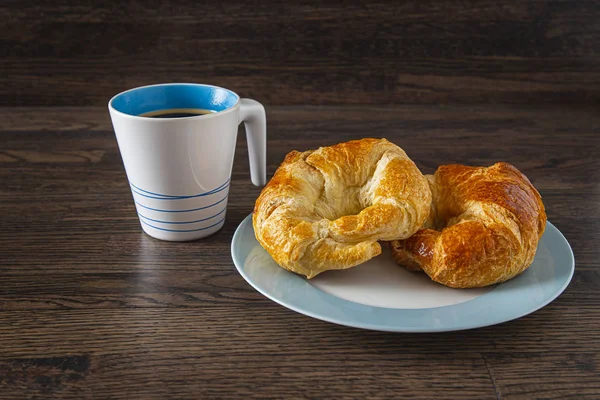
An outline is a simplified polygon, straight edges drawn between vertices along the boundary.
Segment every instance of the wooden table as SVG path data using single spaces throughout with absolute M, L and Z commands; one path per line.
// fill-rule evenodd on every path
M 565 292 L 549 306 L 519 320 L 477 330 L 434 334 L 393 334 L 348 328 L 305 317 L 275 304 L 252 289 L 237 272 L 230 257 L 230 242 L 236 226 L 250 213 L 259 190 L 250 184 L 244 135 L 239 137 L 225 228 L 210 238 L 190 243 L 164 243 L 142 234 L 106 108 L 0 108 L 0 223 L 0 398 L 250 398 L 463 399 L 600 398 L 600 156 L 600 115 L 597 108 L 487 106 L 483 107 L 400 106 L 386 108 L 298 107 L 268 108 L 269 138 L 268 170 L 271 175 L 288 150 L 302 150 L 361 137 L 386 137 L 402 146 L 424 172 L 431 173 L 439 163 L 487 164 L 503 159 L 519 167 L 542 193 L 549 218 L 571 242 L 576 258 L 575 277 Z

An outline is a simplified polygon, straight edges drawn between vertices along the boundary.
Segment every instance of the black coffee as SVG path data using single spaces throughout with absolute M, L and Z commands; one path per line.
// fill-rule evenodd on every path
M 201 109 L 185 108 L 187 109 L 169 109 L 153 111 L 139 115 L 143 117 L 156 118 L 175 118 L 190 117 L 211 114 L 215 112 L 211 110 Z

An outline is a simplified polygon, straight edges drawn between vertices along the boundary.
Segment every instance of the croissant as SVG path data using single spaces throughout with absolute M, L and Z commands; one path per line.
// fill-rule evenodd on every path
M 288 270 L 311 278 L 324 271 L 332 269 L 346 269 L 363 263 L 381 253 L 381 247 L 377 240 L 391 240 L 408 238 L 422 226 L 428 216 L 431 200 L 431 191 L 424 176 L 401 148 L 384 139 L 363 139 L 303 152 L 293 151 L 288 154 L 256 201 L 253 213 L 253 225 L 257 240 L 279 265 Z
M 497 163 L 489 167 L 472 167 L 460 165 L 447 165 L 439 167 L 433 176 L 427 176 L 433 196 L 430 215 L 424 228 L 406 240 L 390 242 L 392 253 L 397 263 L 406 266 L 409 270 L 423 271 L 434 281 L 450 287 L 459 288 L 483 287 L 511 279 L 526 270 L 533 261 L 539 240 L 545 230 L 546 214 L 540 195 L 527 178 L 515 167 L 507 163 Z

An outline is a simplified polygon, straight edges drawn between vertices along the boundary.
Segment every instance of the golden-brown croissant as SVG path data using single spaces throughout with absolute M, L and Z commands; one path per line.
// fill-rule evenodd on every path
M 390 246 L 396 262 L 412 270 L 423 270 L 433 280 L 449 287 L 462 288 L 480 287 L 502 282 L 512 278 L 523 272 L 533 261 L 539 240 L 545 230 L 546 214 L 540 195 L 527 178 L 512 165 L 505 163 L 498 163 L 488 168 L 457 165 L 440 166 L 434 175 L 427 176 L 433 195 L 433 199 L 430 216 L 425 227 L 407 240 L 390 242 Z
M 253 222 L 256 238 L 278 264 L 287 269 L 310 278 L 326 270 L 349 268 L 363 263 L 382 252 L 378 240 L 406 239 L 421 227 L 428 216 L 431 200 L 431 191 L 424 176 L 401 148 L 384 139 L 362 139 L 304 152 L 292 151 L 287 156 L 257 199 L 253 214 Z

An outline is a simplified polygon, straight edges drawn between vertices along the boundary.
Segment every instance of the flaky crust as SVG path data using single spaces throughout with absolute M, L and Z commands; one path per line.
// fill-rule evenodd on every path
M 431 279 L 444 285 L 456 288 L 482 287 L 502 282 L 521 274 L 533 261 L 539 240 L 545 230 L 546 214 L 540 195 L 527 178 L 509 163 L 497 163 L 490 167 L 472 167 L 460 165 L 447 165 L 439 167 L 434 176 L 427 176 L 433 195 L 431 211 L 425 228 L 406 240 L 390 242 L 390 246 L 396 262 L 412 270 L 423 270 Z
M 253 222 L 256 238 L 278 264 L 291 271 L 311 278 L 324 271 L 334 269 L 346 269 L 363 263 L 382 252 L 378 240 L 406 239 L 420 228 L 428 216 L 431 199 L 431 191 L 424 176 L 401 148 L 384 139 L 362 139 L 304 152 L 292 151 L 287 156 L 258 198 L 253 213 Z

